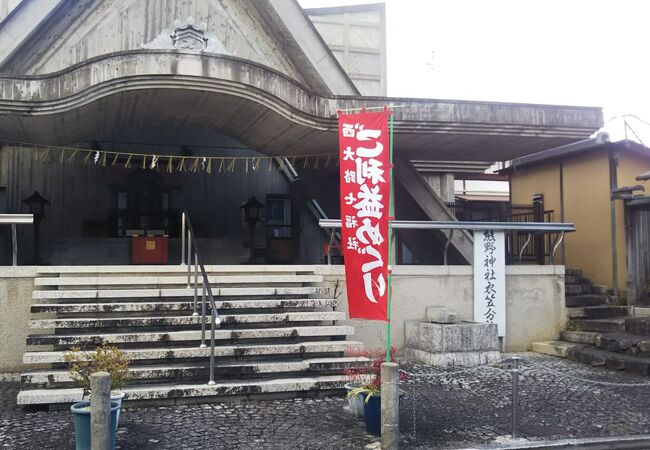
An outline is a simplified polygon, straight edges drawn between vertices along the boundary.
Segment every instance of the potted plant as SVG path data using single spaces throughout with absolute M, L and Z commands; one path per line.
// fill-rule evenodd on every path
M 378 436 L 381 435 L 381 364 L 386 361 L 385 354 L 381 351 L 376 351 L 369 353 L 373 356 L 372 365 L 365 370 L 365 381 L 349 390 L 347 396 L 349 400 L 354 398 L 361 399 L 363 406 L 363 416 L 365 420 L 366 427 L 366 431 L 370 434 Z M 391 347 L 390 354 L 390 362 L 396 362 L 397 350 Z M 406 372 L 399 371 L 400 382 L 406 379 Z M 400 392 L 400 398 L 404 393 Z
M 88 394 L 92 395 L 90 387 L 90 374 L 97 372 L 108 372 L 111 376 L 111 404 L 112 444 L 114 449 L 120 409 L 124 394 L 120 391 L 130 377 L 128 369 L 130 362 L 130 357 L 117 347 L 102 343 L 93 351 L 83 351 L 78 347 L 74 347 L 64 354 L 64 359 L 69 366 L 71 379 L 83 390 L 82 401 L 70 406 L 75 419 L 76 450 L 90 449 L 90 402 L 83 400 Z
M 370 381 L 372 377 L 372 371 L 371 367 L 354 365 L 354 366 L 344 368 L 343 373 L 350 379 L 344 386 L 347 392 L 346 398 L 348 399 L 349 410 L 353 417 L 361 419 L 364 417 L 364 403 L 365 393 L 357 390 Z M 348 356 L 373 359 L 374 355 L 372 351 L 366 350 L 351 350 L 347 352 Z

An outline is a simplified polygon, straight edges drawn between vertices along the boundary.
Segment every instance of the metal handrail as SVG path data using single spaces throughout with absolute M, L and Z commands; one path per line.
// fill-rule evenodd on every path
M 17 232 L 16 225 L 21 224 L 31 224 L 34 222 L 34 218 L 33 214 L 0 214 L 0 224 L 7 225 L 11 225 L 12 239 L 12 265 L 17 267 L 18 251 L 17 236 Z
M 192 226 L 188 213 L 184 210 L 181 217 L 182 223 L 182 250 L 181 252 L 183 256 L 181 264 L 185 264 L 185 236 L 187 233 L 187 259 L 188 273 L 187 288 L 192 288 L 192 266 L 194 266 L 194 274 L 193 287 L 194 291 L 193 300 L 193 316 L 201 316 L 201 341 L 200 348 L 206 348 L 205 338 L 206 330 L 206 293 L 210 304 L 210 364 L 209 368 L 210 372 L 210 379 L 207 385 L 212 385 L 216 384 L 214 380 L 215 354 L 215 333 L 217 328 L 219 328 L 221 323 L 207 273 L 203 264 L 198 250 L 197 239 Z M 197 309 L 198 278 L 199 269 L 200 270 L 202 279 L 202 288 L 201 315 Z M 192 250 L 194 258 L 192 263 Z
M 474 230 L 513 231 L 542 232 L 570 232 L 575 231 L 575 225 L 571 223 L 541 222 L 486 222 L 464 221 L 426 221 L 404 220 L 395 220 L 390 222 L 393 229 L 428 229 L 449 230 L 453 229 Z M 319 225 L 324 228 L 341 228 L 341 219 L 323 219 L 319 221 Z
M 565 232 L 572 232 L 576 230 L 574 223 L 554 222 L 486 222 L 464 221 L 424 221 L 402 220 L 392 220 L 391 225 L 392 229 L 419 229 L 442 230 L 451 230 L 446 241 L 443 255 L 444 265 L 447 265 L 447 251 L 453 235 L 453 230 L 470 230 L 474 231 L 483 230 L 527 232 L 528 238 L 520 251 L 520 261 L 524 251 L 531 239 L 532 234 L 537 233 L 560 233 L 560 235 L 552 247 L 552 252 L 550 255 L 550 262 L 553 263 L 556 251 L 563 239 Z M 332 237 L 335 230 L 342 227 L 342 221 L 339 219 L 322 219 L 318 222 L 321 228 L 331 228 Z

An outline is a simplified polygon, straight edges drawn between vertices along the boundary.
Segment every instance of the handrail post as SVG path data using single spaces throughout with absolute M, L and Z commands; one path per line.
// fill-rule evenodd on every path
M 181 216 L 182 227 L 181 238 L 181 246 L 182 244 L 181 253 L 181 265 L 185 265 L 185 250 L 186 228 L 186 219 L 185 212 L 183 212 Z
M 194 280 L 194 285 L 193 306 L 193 316 L 198 316 L 197 305 L 198 283 L 198 255 L 195 251 L 194 258 L 194 265 L 195 269 Z
M 215 385 L 214 376 L 214 371 L 215 349 L 215 340 L 216 316 L 216 312 L 212 308 L 211 315 L 211 338 L 210 361 L 210 379 L 207 385 Z
M 190 233 L 188 229 L 187 238 L 188 238 L 187 249 L 187 288 L 190 288 L 191 280 L 191 256 L 192 236 L 191 231 Z
M 511 358 L 513 366 L 511 370 L 512 374 L 512 438 L 516 440 L 519 436 L 519 432 L 518 430 L 519 424 L 519 389 L 518 385 L 519 367 L 519 361 L 520 359 L 517 355 Z
M 206 304 L 205 300 L 206 294 L 206 290 L 205 279 L 203 283 L 202 298 L 202 312 L 201 316 L 202 320 L 201 321 L 201 341 L 200 348 L 205 348 L 206 346 L 205 342 L 206 320 Z
M 331 228 L 330 241 L 329 239 L 328 250 L 328 266 L 332 266 L 332 248 L 335 236 L 336 229 L 335 228 Z
M 17 244 L 17 234 L 16 223 L 12 224 L 11 223 L 12 241 L 12 264 L 13 266 L 17 266 L 18 251 Z
M 204 266 L 200 259 L 197 243 L 192 241 L 193 237 L 196 241 L 196 236 L 194 236 L 192 224 L 189 216 L 184 215 L 184 230 L 183 235 L 187 234 L 187 289 L 191 289 L 192 279 L 192 266 L 194 266 L 193 316 L 199 316 L 197 300 L 198 300 L 198 290 L 199 268 L 201 272 L 202 282 L 201 313 L 201 339 L 200 348 L 206 348 L 206 340 L 205 340 L 207 312 L 206 296 L 210 303 L 210 323 L 211 327 L 210 346 L 209 367 L 210 373 L 208 385 L 212 385 L 216 384 L 214 380 L 215 376 L 215 339 L 216 329 L 221 324 L 208 275 Z M 194 247 L 194 259 L 192 262 L 192 247 Z

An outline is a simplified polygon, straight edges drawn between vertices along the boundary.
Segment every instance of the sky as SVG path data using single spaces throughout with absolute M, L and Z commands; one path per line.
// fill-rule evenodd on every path
M 631 117 L 627 119 L 633 131 L 628 131 L 628 138 L 634 138 L 635 132 L 641 141 L 650 147 L 650 0 L 386 0 L 387 36 L 388 96 L 596 106 L 603 107 L 606 129 L 615 141 L 624 138 L 623 119 L 614 117 L 624 114 L 633 114 L 643 121 Z M 298 0 L 304 8 L 375 2 L 360 0 Z

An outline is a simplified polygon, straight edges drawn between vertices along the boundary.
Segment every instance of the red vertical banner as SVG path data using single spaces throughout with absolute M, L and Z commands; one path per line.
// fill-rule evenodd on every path
M 388 249 L 389 241 L 388 230 L 390 190 L 389 110 L 375 113 L 339 114 L 340 180 L 340 215 L 342 223 L 341 242 L 344 257 L 349 313 L 350 318 L 356 318 L 387 321 L 388 285 Z

